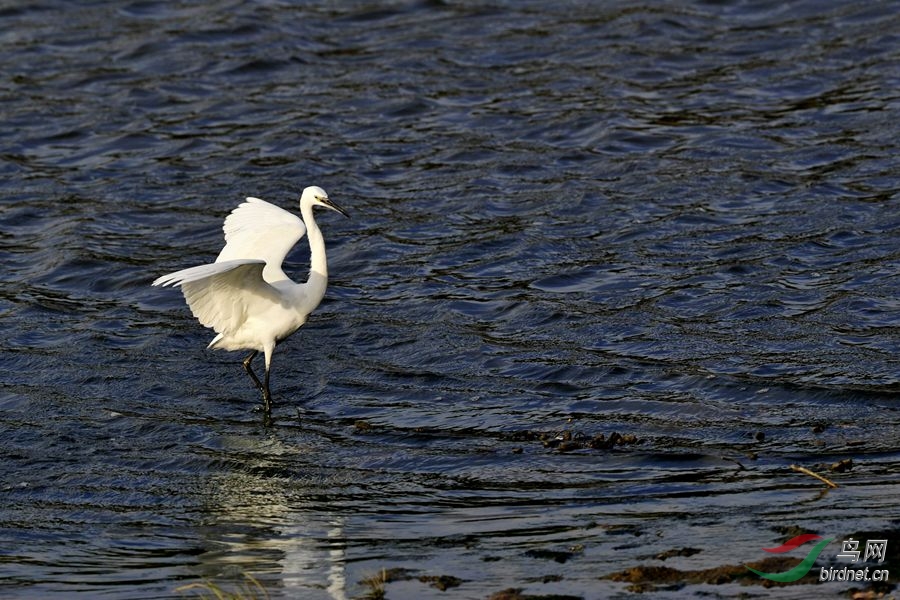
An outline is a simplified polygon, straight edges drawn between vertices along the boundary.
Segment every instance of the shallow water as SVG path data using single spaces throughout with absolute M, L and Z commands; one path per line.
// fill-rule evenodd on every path
M 2 378 L 0 386 L 0 597 L 178 598 L 196 594 L 175 588 L 207 579 L 227 588 L 251 572 L 274 598 L 348 598 L 368 591 L 359 581 L 391 568 L 408 570 L 386 585 L 387 598 L 484 598 L 506 588 L 587 598 L 632 597 L 625 584 L 599 578 L 641 564 L 695 570 L 752 562 L 800 530 L 836 538 L 815 565 L 842 566 L 837 539 L 888 537 L 889 565 L 897 565 L 900 477 L 900 178 L 900 20 L 892 3 L 800 3 L 375 2 L 88 2 L 47 2 L 6 4 L 0 11 L 1 132 L 0 215 Z M 275 426 L 265 428 L 238 355 L 204 350 L 212 334 L 194 321 L 178 293 L 148 286 L 159 274 L 213 260 L 221 245 L 221 220 L 248 194 L 292 208 L 300 188 L 321 184 L 354 218 L 321 213 L 332 277 L 326 299 L 301 332 L 279 347 L 274 360 Z M 843 592 L 853 584 L 817 583 L 770 589 L 733 584 L 662 585 L 651 597 L 732 597 L 744 592 L 788 599 Z M 596 434 L 637 436 L 638 440 L 612 448 L 578 448 Z M 788 466 L 812 467 L 840 484 L 833 491 Z M 286 269 L 303 278 L 308 254 L 301 243 Z M 462 582 L 443 592 L 418 577 L 448 575 Z M 849 457 L 853 470 L 830 474 L 828 465 Z

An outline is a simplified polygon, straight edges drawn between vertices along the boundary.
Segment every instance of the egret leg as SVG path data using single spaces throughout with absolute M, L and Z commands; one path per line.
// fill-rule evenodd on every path
M 271 425 L 271 395 L 269 385 L 269 379 L 270 371 L 267 364 L 263 384 L 252 370 L 251 363 L 258 353 L 255 349 L 242 362 L 246 371 L 256 386 L 263 393 L 264 411 L 264 422 L 266 426 Z
M 264 384 L 262 388 L 264 407 L 264 413 L 269 416 L 271 412 L 271 405 L 272 403 L 270 390 L 269 385 L 269 378 L 270 372 L 269 368 L 266 368 L 264 378 Z
M 274 339 L 271 344 L 267 344 L 263 347 L 265 362 L 265 370 L 264 383 L 261 387 L 263 395 L 264 407 L 264 411 L 267 416 L 270 415 L 272 402 L 269 384 L 271 361 L 275 346 Z
M 251 363 L 258 353 L 258 350 L 253 350 L 242 362 L 244 368 L 257 388 L 265 393 L 263 386 L 258 378 L 252 369 Z M 268 377 L 268 370 L 267 375 Z

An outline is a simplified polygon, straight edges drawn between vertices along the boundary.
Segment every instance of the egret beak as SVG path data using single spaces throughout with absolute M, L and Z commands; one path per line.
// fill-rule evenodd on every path
M 345 210 L 335 203 L 326 197 L 324 198 L 320 198 L 321 202 L 328 207 L 338 212 L 344 216 L 350 219 L 350 216 Z

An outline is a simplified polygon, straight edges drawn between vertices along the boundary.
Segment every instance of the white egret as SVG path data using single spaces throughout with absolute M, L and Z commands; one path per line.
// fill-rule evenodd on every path
M 231 351 L 251 349 L 251 353 L 243 360 L 244 368 L 263 396 L 265 415 L 271 412 L 269 381 L 272 354 L 277 343 L 288 337 L 305 323 L 309 314 L 319 305 L 325 293 L 328 277 L 324 238 L 314 218 L 313 207 L 320 206 L 329 208 L 349 217 L 348 213 L 333 202 L 321 187 L 312 186 L 304 189 L 299 201 L 302 220 L 295 215 L 258 198 L 249 197 L 227 216 L 223 226 L 226 243 L 214 263 L 189 268 L 162 276 L 152 282 L 154 286 L 179 285 L 193 314 L 204 326 L 213 328 L 217 334 L 207 347 Z M 282 270 L 282 263 L 288 252 L 306 232 L 309 238 L 311 269 L 306 283 L 294 283 Z M 266 371 L 262 383 L 254 372 L 251 363 L 260 351 L 264 353 Z

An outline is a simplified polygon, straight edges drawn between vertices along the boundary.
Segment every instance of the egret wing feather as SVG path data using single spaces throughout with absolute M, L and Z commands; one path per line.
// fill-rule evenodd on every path
M 270 304 L 278 304 L 281 300 L 276 289 L 264 280 L 262 274 L 266 265 L 264 261 L 255 259 L 242 259 L 197 266 L 163 276 L 154 281 L 153 285 L 173 285 L 180 286 L 186 301 L 195 317 L 205 326 L 214 329 L 217 333 L 227 335 L 234 333 L 246 322 L 252 307 L 261 301 Z
M 265 280 L 271 282 L 287 278 L 281 270 L 281 265 L 288 252 L 305 234 L 306 228 L 302 220 L 297 216 L 259 198 L 249 197 L 227 216 L 223 227 L 226 243 L 216 260 L 217 263 L 239 259 L 255 259 L 264 261 L 266 265 L 262 276 Z
M 154 286 L 177 286 L 189 282 L 196 281 L 227 272 L 240 266 L 244 265 L 253 264 L 264 265 L 265 261 L 258 259 L 244 259 L 242 260 L 233 260 L 196 266 L 167 274 L 156 279 L 152 284 Z

